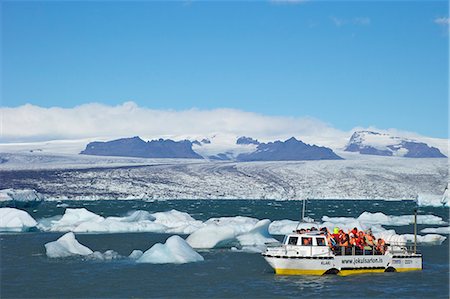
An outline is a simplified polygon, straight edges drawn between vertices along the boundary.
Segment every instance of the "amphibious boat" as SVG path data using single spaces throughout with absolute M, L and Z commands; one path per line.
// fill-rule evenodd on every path
M 335 274 L 344 276 L 354 274 L 378 272 L 400 272 L 407 271 L 422 270 L 422 255 L 407 248 L 405 244 L 386 244 L 386 251 L 382 254 L 374 250 L 358 250 L 355 248 L 345 248 L 343 247 L 332 250 L 325 235 L 318 232 L 302 233 L 296 232 L 285 236 L 283 243 L 279 246 L 275 247 L 269 247 L 262 254 L 265 259 L 275 271 L 276 274 L 285 275 L 312 275 Z
M 338 247 L 329 243 L 332 240 L 326 237 L 325 232 L 317 230 L 305 233 L 297 229 L 290 234 L 286 235 L 281 245 L 267 248 L 262 254 L 264 258 L 274 270 L 276 274 L 285 275 L 313 275 L 336 274 L 343 276 L 355 274 L 383 272 L 398 272 L 422 270 L 422 255 L 417 252 L 417 209 L 414 212 L 414 246 L 408 246 L 404 243 L 389 243 L 385 244 L 383 252 L 377 251 L 374 247 L 369 250 L 361 249 L 354 247 Z M 301 221 L 305 222 L 305 199 L 303 206 Z

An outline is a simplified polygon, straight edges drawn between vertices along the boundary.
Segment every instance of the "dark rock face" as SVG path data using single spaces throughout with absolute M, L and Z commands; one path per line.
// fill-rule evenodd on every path
M 426 143 L 419 142 L 402 138 L 392 136 L 371 131 L 358 131 L 353 133 L 344 151 L 354 152 L 358 152 L 361 154 L 388 156 L 400 156 L 412 158 L 445 158 L 446 156 L 441 153 L 437 148 L 428 146 Z M 375 143 L 379 143 L 377 146 L 372 143 L 367 141 L 367 139 L 375 137 Z
M 342 158 L 337 155 L 329 148 L 306 144 L 293 137 L 283 142 L 279 141 L 259 144 L 255 152 L 237 155 L 237 161 L 288 161 L 311 160 L 338 160 Z
M 92 142 L 87 145 L 85 150 L 84 150 L 79 154 L 89 155 L 112 156 L 137 157 L 146 158 L 182 158 L 201 159 L 203 158 L 192 150 L 192 142 L 187 140 L 181 141 L 174 141 L 169 139 L 165 140 L 164 139 L 154 140 L 147 142 L 138 137 L 131 138 L 126 138 L 105 142 Z
M 250 144 L 259 145 L 260 143 L 259 141 L 250 137 L 242 136 L 237 139 L 236 144 Z
M 434 147 L 429 147 L 426 143 L 416 142 L 407 141 L 403 141 L 402 144 L 403 148 L 407 148 L 408 152 L 404 157 L 417 158 L 445 158 L 446 156 L 441 153 L 440 150 Z

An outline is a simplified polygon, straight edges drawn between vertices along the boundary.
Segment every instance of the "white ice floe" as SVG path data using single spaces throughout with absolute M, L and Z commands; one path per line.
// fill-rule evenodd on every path
M 93 232 L 109 233 L 130 232 L 148 232 L 163 233 L 167 231 L 167 227 L 154 221 L 156 218 L 146 211 L 136 211 L 124 217 L 103 217 L 87 210 L 85 208 L 73 209 L 67 208 L 62 218 L 42 219 L 39 222 L 38 228 L 44 231 L 54 231 Z
M 278 243 L 278 240 L 271 237 L 268 230 L 270 224 L 270 220 L 265 219 L 259 221 L 250 231 L 237 236 L 237 239 L 243 248 L 249 248 L 253 252 L 261 252 L 265 250 L 266 244 L 271 243 Z
M 107 261 L 124 258 L 116 252 L 112 250 L 108 250 L 103 253 L 96 251 L 89 255 L 87 255 L 87 258 L 95 260 L 106 261 Z
M 450 227 L 448 226 L 445 227 L 429 228 L 422 229 L 421 232 L 423 233 L 427 233 L 444 234 L 450 234 Z
M 71 232 L 64 235 L 55 241 L 51 242 L 45 244 L 46 251 L 47 257 L 53 258 L 66 257 L 76 255 L 86 256 L 94 253 L 93 251 L 87 247 L 81 244 L 76 240 L 75 235 Z
M 17 201 L 24 202 L 41 201 L 44 199 L 43 198 L 36 190 L 32 189 L 14 189 L 10 188 L 8 189 L 4 189 L 0 190 L 0 201 Z
M 36 226 L 37 222 L 25 211 L 13 208 L 0 208 L 0 231 L 19 232 L 28 230 Z
M 450 202 L 448 199 L 449 197 L 447 189 L 446 190 L 443 195 L 435 194 L 431 194 L 419 193 L 417 197 L 417 202 L 419 206 L 421 206 L 444 207 L 442 206 L 450 207 Z
M 252 251 L 260 252 L 264 250 L 267 243 L 277 242 L 277 240 L 272 238 L 268 231 L 270 220 L 259 220 L 254 218 L 239 216 L 234 217 L 230 217 L 212 218 L 206 221 L 205 226 L 192 233 L 186 240 L 193 248 L 205 249 L 216 248 L 229 248 L 233 246 L 238 246 L 242 248 L 252 247 Z
M 369 225 L 377 224 L 393 226 L 403 226 L 411 224 L 414 222 L 414 215 L 390 216 L 380 212 L 376 213 L 364 212 L 357 218 L 347 217 L 333 217 L 323 216 L 322 220 L 326 222 L 343 223 L 358 222 L 366 226 Z M 417 224 L 445 224 L 442 218 L 434 215 L 417 215 Z
M 196 252 L 185 240 L 180 237 L 175 235 L 168 238 L 164 244 L 158 243 L 154 245 L 148 250 L 143 253 L 135 262 L 142 263 L 150 263 L 159 264 L 172 263 L 179 264 L 186 263 L 203 261 L 204 259 L 201 255 Z
M 162 225 L 166 228 L 165 232 L 168 233 L 189 234 L 193 232 L 204 225 L 202 222 L 194 219 L 188 213 L 182 212 L 175 210 L 165 212 L 159 212 L 151 214 L 152 217 L 154 217 L 154 223 Z
M 439 245 L 443 243 L 446 239 L 446 237 L 436 234 L 429 234 L 425 235 L 417 235 L 417 243 L 422 244 L 435 245 Z M 411 243 L 414 242 L 414 235 L 412 234 L 404 234 L 406 235 L 402 235 L 407 239 L 407 241 Z
M 220 248 L 224 247 L 228 247 L 237 243 L 235 230 L 230 226 L 222 226 L 215 223 L 211 223 L 197 230 L 188 236 L 186 240 L 188 244 L 194 248 L 201 249 Z

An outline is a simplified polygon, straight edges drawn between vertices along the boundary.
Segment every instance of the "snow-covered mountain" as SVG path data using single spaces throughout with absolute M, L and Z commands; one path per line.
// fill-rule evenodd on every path
M 138 137 L 134 137 L 130 138 L 124 138 L 106 142 L 92 142 L 87 145 L 85 150 L 84 150 L 79 154 L 89 155 L 112 156 L 134 157 L 149 158 L 177 158 L 202 159 L 202 156 L 199 155 L 192 150 L 192 142 L 187 140 L 177 141 L 166 139 L 153 140 L 146 142 Z
M 442 154 L 438 148 L 428 146 L 426 143 L 382 133 L 371 131 L 355 131 L 351 137 L 349 142 L 345 148 L 345 151 L 354 152 L 358 152 L 361 154 L 387 156 L 395 156 L 413 158 L 442 158 L 447 157 Z
M 284 141 L 278 141 L 258 144 L 256 151 L 249 153 L 244 153 L 237 156 L 237 161 L 293 161 L 316 160 L 338 160 L 342 158 L 337 155 L 329 148 L 306 144 L 303 142 L 293 137 Z

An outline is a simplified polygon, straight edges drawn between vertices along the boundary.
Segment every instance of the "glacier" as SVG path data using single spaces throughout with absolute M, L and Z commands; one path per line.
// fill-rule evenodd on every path
M 145 200 L 184 199 L 273 199 L 277 200 L 320 199 L 384 199 L 389 200 L 416 199 L 419 194 L 429 194 L 441 197 L 448 182 L 448 160 L 439 158 L 430 159 L 416 158 L 413 163 L 408 158 L 371 156 L 335 151 L 346 160 L 268 162 L 236 162 L 177 159 L 153 159 L 66 155 L 27 153 L 1 153 L 0 155 L 6 162 L 0 164 L 1 188 L 6 189 L 15 186 L 37 190 L 47 200 L 56 200 L 141 199 Z M 421 198 L 419 195 L 419 204 L 429 204 Z

